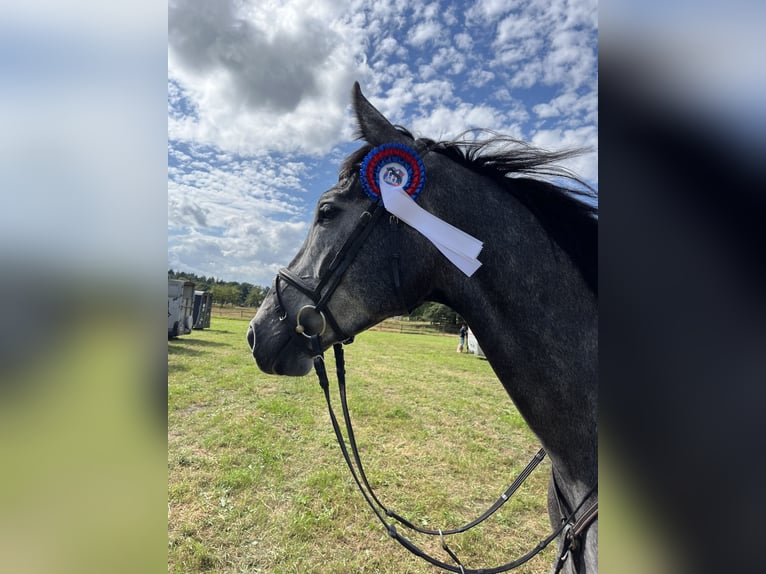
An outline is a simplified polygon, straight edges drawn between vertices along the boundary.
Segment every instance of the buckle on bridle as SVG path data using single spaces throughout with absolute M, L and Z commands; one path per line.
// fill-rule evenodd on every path
M 312 305 L 305 305 L 298 311 L 296 319 L 296 325 L 295 329 L 296 333 L 301 334 L 305 337 L 310 338 L 314 335 L 321 336 L 325 333 L 326 329 L 327 323 L 324 313 L 320 310 L 317 310 L 316 306 Z M 307 333 L 307 329 L 301 322 L 301 318 L 303 314 L 308 308 L 321 318 L 321 329 L 315 333 Z

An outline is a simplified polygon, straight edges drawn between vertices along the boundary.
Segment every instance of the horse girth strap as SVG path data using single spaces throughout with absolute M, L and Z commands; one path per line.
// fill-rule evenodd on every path
M 448 571 L 464 574 L 494 574 L 509 571 L 525 563 L 543 550 L 564 531 L 573 527 L 574 517 L 591 493 L 575 508 L 561 525 L 526 554 L 512 561 L 497 567 L 477 569 L 466 568 L 446 543 L 445 536 L 464 532 L 488 518 L 505 503 L 526 478 L 545 456 L 544 448 L 540 450 L 514 482 L 488 510 L 478 518 L 461 527 L 449 530 L 433 530 L 421 529 L 383 505 L 377 497 L 369 484 L 360 459 L 347 404 L 345 378 L 345 364 L 343 346 L 339 343 L 333 344 L 339 392 L 348 441 L 351 447 L 351 455 L 344 438 L 330 398 L 329 383 L 320 337 L 314 334 L 310 339 L 314 365 L 317 376 L 325 397 L 331 422 L 341 451 L 353 478 L 366 501 L 385 528 L 390 536 L 412 553 L 433 565 Z M 397 531 L 395 525 L 387 521 L 386 517 L 392 518 L 407 528 L 428 535 L 440 536 L 442 547 L 456 564 L 449 564 L 431 556 Z

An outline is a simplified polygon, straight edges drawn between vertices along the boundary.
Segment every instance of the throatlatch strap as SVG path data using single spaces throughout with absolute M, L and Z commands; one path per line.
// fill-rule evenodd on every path
M 330 419 L 341 451 L 353 478 L 367 503 L 386 529 L 389 535 L 412 553 L 435 566 L 451 572 L 466 574 L 496 574 L 514 569 L 534 557 L 552 542 L 566 529 L 571 529 L 574 522 L 574 517 L 596 487 L 591 490 L 555 531 L 541 541 L 530 551 L 517 559 L 500 566 L 491 568 L 473 569 L 465 568 L 452 550 L 447 546 L 444 536 L 453 533 L 462 532 L 484 520 L 493 513 L 504 503 L 542 459 L 545 453 L 542 449 L 538 452 L 522 474 L 514 482 L 493 506 L 478 519 L 460 528 L 446 531 L 429 531 L 418 528 L 389 510 L 378 500 L 368 482 L 359 456 L 347 406 L 345 387 L 345 368 L 343 347 L 339 342 L 333 345 L 336 362 L 336 371 L 346 427 L 354 458 L 353 462 L 331 403 L 328 379 L 319 337 L 315 334 L 311 339 L 311 347 L 314 354 L 314 366 L 327 403 Z M 443 548 L 457 565 L 448 564 L 430 555 L 399 533 L 394 525 L 386 521 L 384 514 L 391 517 L 406 527 L 425 534 L 434 534 L 440 536 Z

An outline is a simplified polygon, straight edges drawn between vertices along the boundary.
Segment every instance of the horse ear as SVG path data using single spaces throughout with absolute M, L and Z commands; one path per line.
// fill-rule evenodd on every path
M 352 91 L 352 100 L 358 124 L 358 135 L 372 145 L 377 146 L 386 143 L 411 143 L 412 140 L 393 126 L 365 97 L 362 93 L 359 83 L 355 81 Z

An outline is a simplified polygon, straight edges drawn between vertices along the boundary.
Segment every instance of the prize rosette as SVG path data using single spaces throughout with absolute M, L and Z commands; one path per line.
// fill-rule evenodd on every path
M 414 200 L 418 197 L 425 183 L 425 169 L 423 163 L 415 151 L 405 145 L 393 143 L 376 147 L 369 152 L 361 164 L 360 173 L 362 186 L 366 194 L 373 200 L 380 199 L 381 195 L 380 182 L 395 188 L 400 188 Z

